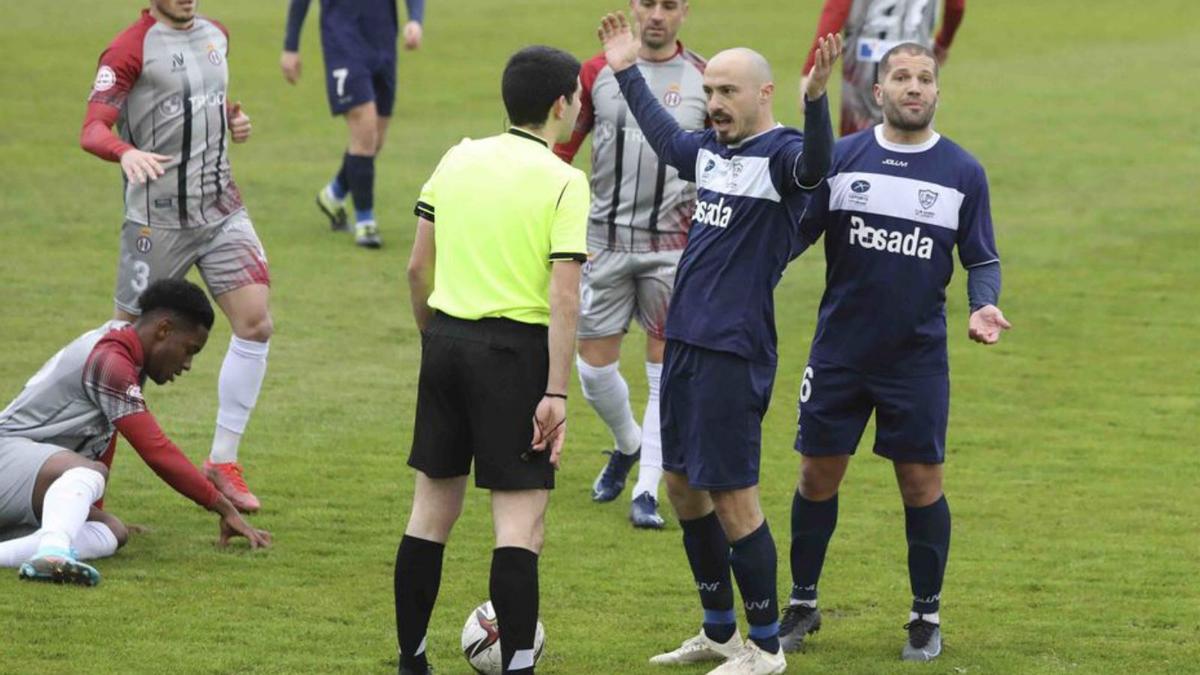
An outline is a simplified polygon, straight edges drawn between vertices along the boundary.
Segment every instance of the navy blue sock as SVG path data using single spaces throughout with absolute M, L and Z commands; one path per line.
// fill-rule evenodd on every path
M 778 628 L 777 575 L 777 556 L 776 549 L 768 524 L 764 521 L 760 527 L 750 534 L 731 544 L 731 565 L 743 598 L 749 629 L 749 637 L 764 651 L 773 654 L 779 651 Z
M 438 593 L 441 579 L 444 544 L 405 535 L 402 539 L 397 551 L 394 573 L 395 610 L 401 665 L 422 673 L 428 666 L 424 646 L 429 621 Z
M 951 519 L 947 500 L 944 495 L 939 500 L 925 507 L 905 507 L 906 532 L 908 545 L 908 564 L 911 586 L 914 597 L 912 611 L 921 614 L 931 614 L 939 611 L 941 594 L 950 541 Z
M 794 494 L 792 507 L 790 563 L 793 583 L 791 595 L 792 600 L 816 602 L 818 596 L 817 587 L 829 542 L 836 528 L 838 512 L 838 495 L 821 502 L 810 501 L 797 490 Z
M 733 594 L 730 573 L 730 548 L 725 534 L 716 515 L 714 511 L 699 519 L 680 520 L 684 546 L 704 611 L 703 631 L 711 639 L 720 643 L 726 643 L 736 631 L 736 620 L 733 608 Z
M 373 220 L 373 190 L 375 178 L 374 164 L 375 158 L 371 156 L 365 156 L 346 154 L 344 161 L 345 173 L 350 192 L 353 198 L 356 215 L 356 221 Z
M 502 658 L 503 673 L 534 673 L 534 646 L 539 607 L 538 556 L 530 550 L 517 547 L 501 547 L 493 550 L 490 580 L 490 596 L 496 612 L 497 622 L 502 632 L 500 642 Z
M 346 172 L 346 159 L 349 155 L 346 152 L 343 156 L 343 161 L 339 168 L 338 172 L 333 180 L 330 184 L 331 191 L 336 198 L 340 200 L 345 198 L 349 190 L 349 184 Z

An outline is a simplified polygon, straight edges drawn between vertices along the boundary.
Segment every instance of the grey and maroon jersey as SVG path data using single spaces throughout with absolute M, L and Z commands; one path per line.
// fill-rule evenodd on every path
M 101 55 L 89 102 L 111 105 L 121 111 L 117 129 L 122 138 L 139 150 L 171 156 L 164 175 L 145 184 L 125 184 L 126 220 L 155 227 L 186 228 L 214 224 L 243 208 L 242 198 L 232 179 L 228 154 L 226 95 L 228 83 L 228 34 L 224 27 L 210 19 L 197 16 L 190 29 L 177 30 L 155 20 L 146 9 L 139 20 L 117 36 Z
M 27 383 L 15 400 L 0 413 L 0 437 L 18 437 L 58 446 L 97 461 L 102 457 L 115 433 L 114 421 L 126 416 L 147 410 L 141 390 L 145 378 L 141 369 L 143 358 L 141 344 L 131 326 L 125 322 L 111 321 L 74 340 L 51 358 Z
M 555 147 L 555 153 L 570 163 L 588 132 L 592 133 L 591 204 L 588 233 L 588 249 L 635 252 L 681 249 L 685 246 L 696 199 L 696 188 L 693 184 L 680 178 L 677 171 L 659 160 L 644 138 L 620 91 L 613 72 L 601 54 L 584 63 L 580 74 L 582 108 L 571 141 Z M 706 99 L 702 86 L 705 60 L 678 44 L 676 54 L 666 61 L 654 62 L 639 59 L 637 65 L 651 90 L 682 128 L 693 131 L 704 128 L 707 122 Z

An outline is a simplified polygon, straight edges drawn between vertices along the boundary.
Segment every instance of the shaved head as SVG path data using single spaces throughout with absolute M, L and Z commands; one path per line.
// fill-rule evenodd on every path
M 711 58 L 708 64 L 709 68 L 723 69 L 733 76 L 752 86 L 760 86 L 769 82 L 773 82 L 773 76 L 768 62 L 761 54 L 751 49 L 742 47 L 737 47 L 722 51 Z

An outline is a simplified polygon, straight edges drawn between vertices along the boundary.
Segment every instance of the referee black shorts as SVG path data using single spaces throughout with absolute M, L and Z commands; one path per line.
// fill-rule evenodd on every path
M 430 321 L 422 337 L 422 352 L 413 443 L 408 464 L 434 479 L 468 475 L 475 459 L 475 486 L 492 490 L 553 489 L 555 472 L 549 462 L 549 452 L 529 453 L 533 432 L 533 415 L 544 393 L 548 371 L 548 328 L 499 318 L 463 320 L 438 312 Z

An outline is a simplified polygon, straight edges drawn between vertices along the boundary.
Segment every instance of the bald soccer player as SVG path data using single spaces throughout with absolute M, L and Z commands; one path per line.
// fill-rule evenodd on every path
M 682 179 L 696 182 L 698 199 L 667 317 L 661 403 L 663 463 L 670 500 L 682 527 L 685 548 L 704 610 L 702 630 L 675 650 L 651 658 L 653 664 L 684 664 L 702 661 L 725 661 L 711 673 L 734 674 L 784 673 L 787 665 L 778 637 L 775 545 L 759 504 L 758 491 L 761 422 L 769 402 L 777 359 L 772 295 L 799 234 L 796 227 L 814 189 L 820 185 L 831 162 L 833 135 L 824 90 L 841 45 L 837 35 L 821 41 L 808 79 L 804 134 L 776 123 L 771 112 L 774 89 L 770 67 L 761 55 L 743 47 L 722 52 L 710 59 L 703 81 L 712 128 L 685 132 L 652 94 L 636 65 L 638 40 L 623 14 L 609 14 L 598 29 L 608 63 L 639 126 L 660 160 L 677 169 Z M 743 642 L 737 630 L 730 571 L 738 580 L 749 628 L 749 640 Z

